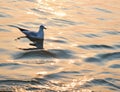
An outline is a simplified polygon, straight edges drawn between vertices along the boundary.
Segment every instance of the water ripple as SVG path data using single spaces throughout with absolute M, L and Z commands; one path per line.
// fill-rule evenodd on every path
M 120 68 L 120 64 L 114 64 L 109 67 L 111 68 L 116 68 L 114 69 Z
M 0 32 L 10 32 L 10 30 L 5 29 L 1 28 L 0 27 Z
M 47 79 L 50 79 L 48 78 L 53 79 L 59 79 L 59 80 L 63 78 L 65 78 L 69 79 L 70 77 L 70 75 L 73 75 L 71 76 L 76 75 L 80 73 L 77 71 L 61 71 L 59 72 L 50 74 L 43 76 Z
M 8 50 L 1 48 L 0 49 L 0 53 L 6 52 Z
M 52 20 L 50 20 L 46 23 L 49 25 L 58 26 L 66 26 L 80 24 L 71 20 L 67 20 L 63 19 L 52 18 Z
M 50 15 L 52 14 L 45 11 L 38 9 L 32 8 L 31 10 L 34 12 L 38 14 L 46 15 Z
M 30 50 L 23 53 L 19 53 L 13 57 L 16 59 L 36 59 L 34 58 L 38 59 L 36 58 L 41 59 L 39 58 L 43 59 L 41 58 L 47 58 L 45 59 L 50 58 L 57 58 L 61 59 L 59 58 L 63 59 L 61 58 L 65 59 L 74 58 L 77 56 L 74 56 L 74 52 L 69 50 L 54 49 L 44 50 L 33 50 L 35 49 L 31 50 L 27 49 Z
M 98 7 L 94 8 L 96 10 L 107 13 L 113 13 L 109 10 L 108 10 L 101 8 L 96 8 Z
M 20 64 L 17 63 L 2 63 L 1 62 L 0 67 L 8 66 L 12 66 L 10 65 L 16 66 Z
M 81 46 L 77 46 L 80 47 L 84 49 L 101 49 L 99 50 L 104 49 L 114 49 L 114 47 L 106 45 L 84 45 L 86 46 L 79 45 Z
M 91 80 L 90 82 L 88 82 L 88 86 L 87 84 L 87 82 L 84 86 L 86 85 L 87 86 L 91 87 L 89 86 L 107 86 L 108 88 L 113 87 L 117 89 L 120 89 L 120 86 L 114 84 L 110 82 L 103 79 L 95 79 Z
M 65 24 L 74 25 L 78 23 L 72 21 L 63 19 L 59 19 L 53 18 L 54 22 L 61 24 Z
M 94 34 L 93 33 L 89 34 L 81 34 L 84 36 L 89 38 L 93 38 L 100 37 L 98 34 Z
M 120 32 L 115 30 L 107 30 L 105 31 L 104 32 L 104 33 L 112 35 L 120 35 Z
M 68 43 L 66 41 L 62 40 L 56 40 L 50 39 L 46 39 L 46 41 L 59 43 Z
M 120 59 L 120 52 L 115 52 L 111 53 L 100 54 L 96 55 L 102 59 L 107 60 L 109 60 Z
M 1 12 L 0 13 L 0 18 L 8 18 L 13 17 L 11 15 Z
M 86 58 L 85 61 L 91 63 L 89 62 L 96 63 L 101 63 L 105 61 L 115 60 L 119 59 L 118 60 L 120 59 L 120 52 L 114 52 L 112 53 L 99 54 L 95 55 L 97 56 Z
M 26 0 L 24 1 L 32 2 L 36 2 L 36 0 Z

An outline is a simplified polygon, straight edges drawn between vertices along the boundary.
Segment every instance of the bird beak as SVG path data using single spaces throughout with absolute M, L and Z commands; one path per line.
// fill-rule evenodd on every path
M 45 26 L 44 29 L 47 29 Z

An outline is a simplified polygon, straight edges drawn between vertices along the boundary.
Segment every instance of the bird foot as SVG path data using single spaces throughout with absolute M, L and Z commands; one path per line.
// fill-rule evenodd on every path
M 36 46 L 36 44 L 35 43 L 31 43 L 28 45 Z
M 23 36 L 16 38 L 15 41 L 18 40 L 20 40 L 22 38 L 26 38 L 26 36 Z

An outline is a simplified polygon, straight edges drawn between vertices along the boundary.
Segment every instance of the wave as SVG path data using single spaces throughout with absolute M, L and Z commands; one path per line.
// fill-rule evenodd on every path
M 114 49 L 114 47 L 107 45 L 83 45 L 85 46 L 79 45 L 81 46 L 77 46 L 82 48 L 85 49 L 101 49 L 99 50 L 104 49 Z
M 85 37 L 92 38 L 100 37 L 100 35 L 91 33 L 87 34 L 80 34 Z
M 116 85 L 108 80 L 109 79 L 92 79 L 85 81 L 84 79 L 82 80 L 78 80 L 71 83 L 70 82 L 68 87 L 67 84 L 57 83 L 52 82 L 43 78 L 35 78 L 30 80 L 28 81 L 29 80 L 22 81 L 24 80 L 0 80 L 0 91 L 6 90 L 9 91 L 19 92 L 14 90 L 20 90 L 20 88 L 25 91 L 18 91 L 20 92 L 35 91 L 35 92 L 38 91 L 43 91 L 47 92 L 50 91 L 54 92 L 59 91 L 75 91 L 80 90 L 84 88 L 87 90 L 88 89 L 94 87 L 98 87 L 105 86 L 107 90 L 108 89 L 112 90 L 117 91 L 120 89 L 120 86 L 118 85 Z M 69 86 L 74 83 L 76 85 L 72 86 L 73 85 Z M 80 84 L 81 83 L 83 84 Z
M 120 64 L 114 64 L 109 67 L 112 68 L 116 69 L 120 68 Z
M 10 32 L 10 30 L 5 29 L 1 28 L 0 27 L 0 32 Z
M 102 65 L 102 62 L 105 63 L 104 61 L 118 60 L 120 59 L 120 52 L 114 52 L 112 53 L 108 53 L 102 54 L 98 54 L 93 57 L 89 57 L 85 59 L 85 61 L 91 63 L 91 62 L 94 63 L 101 63 Z
M 46 41 L 59 43 L 67 43 L 67 42 L 63 40 L 59 40 L 55 39 L 56 40 L 50 39 L 46 39 Z
M 112 35 L 120 35 L 120 32 L 115 30 L 105 30 L 104 33 Z
M 17 54 L 12 57 L 15 59 L 36 59 L 34 58 L 38 59 L 36 58 L 40 59 L 44 59 L 45 57 L 45 59 L 50 58 L 56 58 L 63 59 L 76 58 L 76 56 L 75 56 L 73 51 L 68 50 L 56 49 L 41 50 L 36 49 L 32 48 L 34 49 L 29 48 L 31 49 L 27 48 L 26 51 L 19 53 L 15 53 Z
M 0 18 L 6 18 L 7 17 L 8 18 L 13 17 L 11 15 L 1 12 L 0 13 Z
M 95 10 L 100 11 L 106 13 L 112 13 L 112 11 L 101 8 L 96 7 L 95 9 L 94 7 Z
M 102 86 L 106 86 L 108 90 L 109 89 L 119 90 L 120 88 L 120 86 L 118 85 L 116 85 L 104 79 L 94 79 L 88 82 L 84 85 L 82 86 L 85 87 L 91 87 L 95 86 L 93 87 Z

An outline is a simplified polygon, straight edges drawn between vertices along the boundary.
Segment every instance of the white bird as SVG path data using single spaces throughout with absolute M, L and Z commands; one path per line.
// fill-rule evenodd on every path
M 25 38 L 26 37 L 27 38 L 34 43 L 30 43 L 30 45 L 35 46 L 39 49 L 43 49 L 44 39 L 44 29 L 46 29 L 46 27 L 42 25 L 41 24 L 38 32 L 34 32 L 29 30 L 18 27 L 17 27 L 21 32 L 25 34 L 25 36 L 24 37 L 20 37 L 16 39 Z M 14 27 L 16 27 L 15 25 Z

